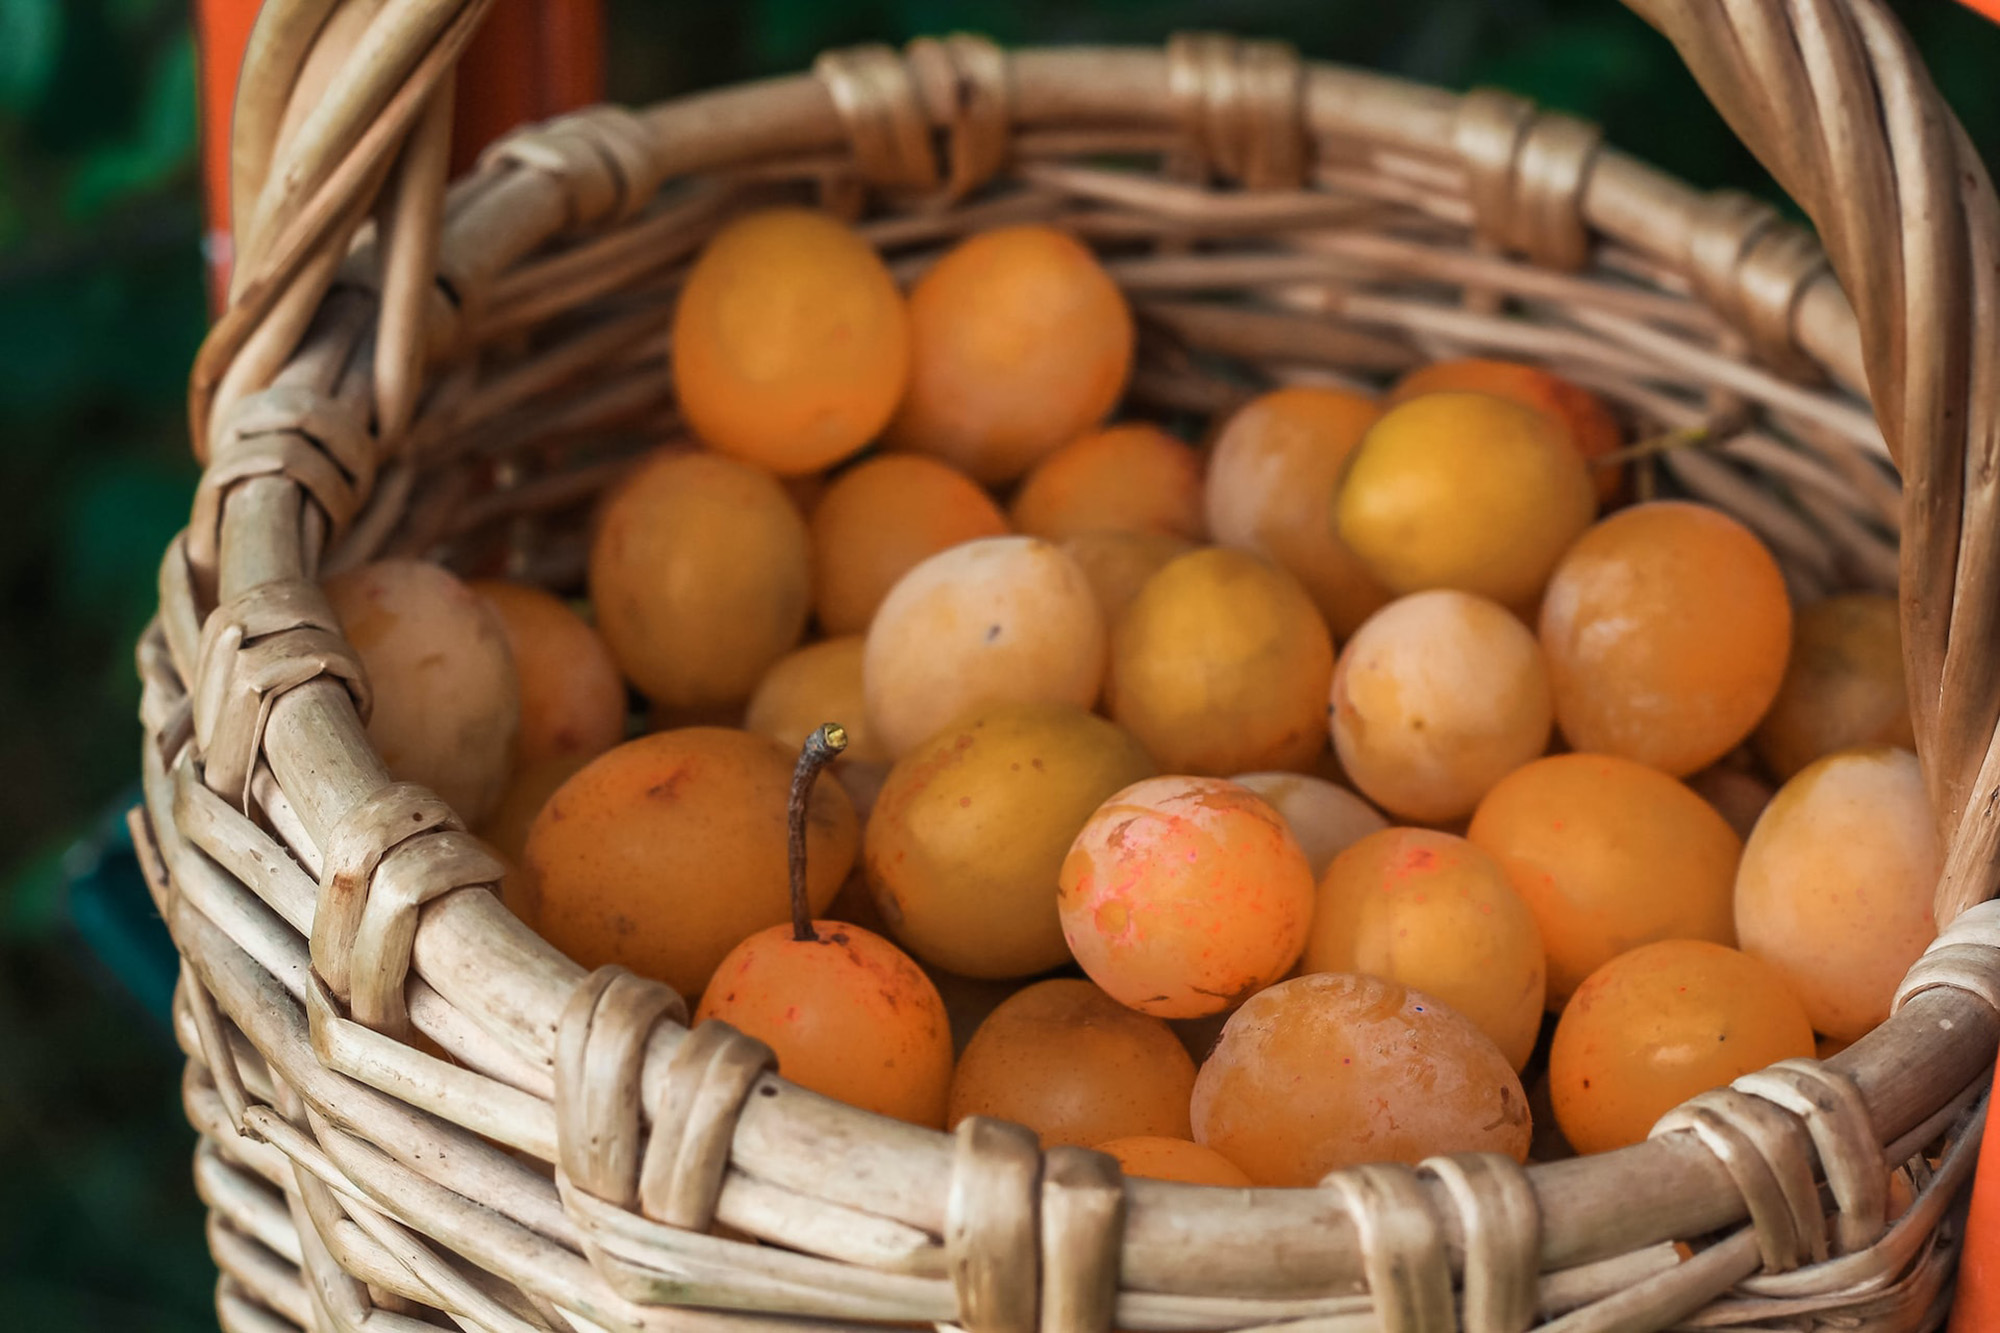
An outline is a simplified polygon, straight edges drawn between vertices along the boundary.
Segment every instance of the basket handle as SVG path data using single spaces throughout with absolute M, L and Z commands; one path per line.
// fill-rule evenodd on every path
M 1987 169 L 1930 79 L 1905 32 L 1880 0 L 1626 0 L 1627 5 L 1670 38 L 1724 119 L 1814 222 L 1856 315 L 1875 412 L 1905 482 L 1900 586 L 1904 649 L 1916 738 L 1947 850 L 1935 906 L 1939 927 L 1995 892 L 2000 872 L 2000 552 L 2000 213 Z

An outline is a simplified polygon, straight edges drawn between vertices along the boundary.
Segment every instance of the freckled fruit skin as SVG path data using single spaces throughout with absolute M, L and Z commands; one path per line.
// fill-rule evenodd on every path
M 786 806 L 794 758 L 767 738 L 729 729 L 701 727 L 655 733 L 621 745 L 594 760 L 556 791 L 535 821 L 528 835 L 521 916 L 555 946 L 587 969 L 613 962 L 671 986 L 683 996 L 699 996 L 719 961 L 745 936 L 789 919 Z M 825 911 L 853 863 L 859 836 L 852 807 L 837 783 L 820 782 L 808 807 L 808 898 L 814 913 Z
M 1934 817 L 1916 757 L 1905 749 L 1871 747 L 1837 752 L 1807 766 L 1781 788 L 1759 820 L 1745 848 L 1735 887 L 1736 924 L 1744 950 L 1774 967 L 1800 999 L 1815 1029 L 1844 1043 L 1855 1040 L 1886 1020 L 1895 989 L 1908 969 L 1936 934 L 1933 897 L 1942 864 Z
M 1388 826 L 1388 821 L 1362 798 L 1326 778 L 1284 771 L 1237 774 L 1231 779 L 1265 799 L 1284 818 L 1306 856 L 1316 881 L 1335 857 L 1359 840 Z
M 1198 1185 L 1244 1188 L 1252 1184 L 1249 1176 L 1220 1154 L 1190 1140 L 1151 1136 L 1130 1136 L 1098 1144 L 1096 1149 L 1118 1159 L 1123 1175 Z
M 1366 431 L 1381 415 L 1380 405 L 1360 395 L 1308 386 L 1282 388 L 1256 398 L 1231 417 L 1214 443 L 1205 488 L 1205 516 L 1216 543 L 1257 552 L 1294 574 L 1315 601 L 1336 636 L 1344 639 L 1392 596 L 1337 534 L 1333 508 L 1343 467 Z
M 833 921 L 814 922 L 815 940 L 797 941 L 789 921 L 749 936 L 722 960 L 695 1013 L 696 1022 L 717 1018 L 766 1043 L 778 1057 L 780 1074 L 794 1083 L 853 1106 L 928 1127 L 942 1129 L 953 1066 L 951 1035 L 944 1004 L 935 986 L 914 961 L 887 940 L 860 927 Z
M 1249 790 L 1221 779 L 1175 776 L 1142 780 L 1112 796 L 1089 818 L 1062 864 L 1059 906 L 1064 936 L 1084 971 L 1121 1004 L 1168 1019 L 1214 1014 L 1285 975 L 1303 947 L 1312 904 L 1313 880 L 1304 855 L 1280 814 Z
M 1339 535 L 1383 584 L 1396 593 L 1455 587 L 1512 606 L 1530 605 L 1572 540 L 1588 526 L 1595 512 L 1595 494 L 1583 460 L 1547 416 L 1510 401 L 1481 393 L 1443 392 L 1424 395 L 1391 408 L 1370 428 L 1348 464 L 1335 505 Z
M 693 432 L 715 448 L 786 476 L 815 472 L 851 454 L 876 436 L 892 414 L 909 378 L 910 322 L 902 295 L 874 247 L 830 215 L 802 208 L 776 208 L 745 215 L 715 233 L 692 268 L 677 302 L 671 347 L 676 396 Z
M 1753 740 L 1758 755 L 1780 779 L 1789 778 L 1813 761 L 1838 750 L 1871 744 L 1915 748 L 1903 667 L 1896 599 L 1885 595 L 1860 593 L 1827 598 L 1800 608 L 1795 619 L 1793 643 L 1784 679 Z
M 627 709 L 626 688 L 607 647 L 594 629 L 562 601 L 541 588 L 498 580 L 481 580 L 468 585 L 497 613 L 505 632 L 520 686 L 521 726 L 516 741 L 514 762 L 519 767 L 561 757 L 591 758 L 623 740 Z
M 1031 537 L 999 537 L 968 542 L 923 561 L 895 585 L 870 624 L 864 650 L 864 690 L 869 722 L 891 756 L 902 755 L 969 712 L 1007 702 L 1056 702 L 1088 707 L 1096 700 L 1104 672 L 1105 638 L 1101 612 L 1083 572 L 1055 545 Z
M 1059 541 L 1089 531 L 1143 531 L 1199 540 L 1203 535 L 1201 460 L 1191 447 L 1148 422 L 1123 423 L 1084 434 L 1043 459 L 1026 477 L 1011 506 L 1011 518 L 1018 531 Z
M 837 765 L 886 762 L 888 754 L 876 740 L 866 720 L 863 687 L 863 640 L 858 634 L 822 640 L 794 650 L 772 666 L 751 697 L 744 718 L 745 729 L 771 738 L 795 754 L 813 731 L 828 721 L 842 725 L 850 740 Z
M 1256 556 L 1225 548 L 1203 548 L 1171 561 L 1145 583 L 1112 634 L 1110 707 L 1114 718 L 1132 730 L 1167 770 L 1206 775 L 1265 769 L 1305 770 L 1324 746 L 1326 698 L 1334 663 L 1332 640 L 1315 606 L 1294 578 Z
M 1559 1022 L 1550 1054 L 1550 1085 L 1554 1111 L 1567 1140 L 1580 1154 L 1600 1153 L 1641 1141 L 1664 1114 L 1690 1097 L 1783 1059 L 1813 1056 L 1814 1034 L 1802 1007 L 1774 970 L 1746 954 L 1707 941 L 1669 940 L 1643 946 L 1608 962 L 1583 983 Z
M 998 1005 L 979 1027 L 962 1055 L 951 1089 L 948 1120 L 952 1126 L 971 1114 L 1008 1120 L 1036 1131 L 1044 1147 L 1060 1144 L 1086 1146 L 1130 1135 L 1188 1137 L 1188 1101 L 1196 1077 L 1193 1062 L 1164 1022 L 1126 1009 L 1086 981 L 1057 978 L 1027 986 Z
M 484 820 L 500 800 L 509 778 L 520 715 L 519 682 L 499 614 L 448 571 L 427 562 L 399 559 L 373 563 L 327 579 L 324 589 L 346 637 L 360 657 L 370 684 L 373 704 L 367 727 L 369 738 L 394 777 L 429 787 L 471 825 Z
M 741 705 L 770 665 L 795 645 L 806 624 L 809 594 L 808 542 L 804 523 L 782 488 L 768 473 L 709 452 L 662 453 L 647 461 L 617 489 L 606 506 L 589 555 L 589 586 L 600 629 L 624 675 L 656 703 L 671 709 L 698 710 Z
M 1649 767 L 1615 756 L 1569 753 L 1536 760 L 1502 779 L 1481 802 L 1467 830 L 1467 839 L 1494 857 L 1535 916 L 1548 962 L 1548 1008 L 1558 1011 L 1591 972 L 1620 953 L 1663 938 L 1695 938 L 1733 946 L 1735 939 L 1731 902 L 1742 843 L 1721 815 L 1681 783 Z
M 903 576 L 928 557 L 970 540 L 1005 535 L 1009 530 L 1006 519 L 986 492 L 964 474 L 938 460 L 918 455 L 890 454 L 867 459 L 833 479 L 810 516 L 815 611 L 822 629 L 831 636 L 863 633 L 886 595 Z
M 1789 653 L 1792 614 L 1782 575 L 1767 548 L 1742 524 L 1713 508 L 1663 500 L 1621 510 L 1579 537 L 1551 578 L 1539 614 L 1539 634 L 1551 676 L 1558 726 L 1576 750 L 1624 755 L 1679 777 L 1708 766 L 1747 738 L 1778 692 Z
M 1262 1186 L 1309 1187 L 1337 1168 L 1382 1160 L 1414 1163 L 1432 1155 L 1494 1151 L 1524 1161 L 1531 1131 L 1526 1094 L 1501 1052 L 1467 1019 L 1432 997 L 1374 977 L 1318 973 L 1284 981 L 1251 998 L 1232 1015 L 1197 1078 L 1190 1109 L 1196 1141 L 1217 1150 Z
M 1064 858 L 1079 829 L 1106 798 L 1155 771 L 1145 751 L 1123 729 L 1072 704 L 1014 704 L 984 710 L 937 734 L 896 763 L 878 798 L 866 830 L 864 861 L 871 893 L 896 939 L 926 961 L 960 975 L 984 978 L 1024 977 L 1069 959 L 1056 909 L 1057 884 Z
M 1537 1040 L 1544 1011 L 1546 966 L 1536 921 L 1495 860 L 1463 838 L 1426 829 L 1395 828 L 1365 837 L 1338 856 L 1321 880 L 1303 962 L 1303 971 L 1367 974 L 1400 983 L 1444 1001 L 1487 1033 L 1516 1071 L 1525 1066 Z
M 1616 451 L 1622 444 L 1622 433 L 1616 420 L 1602 401 L 1588 391 L 1538 367 L 1495 359 L 1463 358 L 1434 362 L 1416 369 L 1400 379 L 1385 401 L 1392 406 L 1423 394 L 1451 390 L 1478 392 L 1504 398 L 1544 413 L 1559 426 L 1587 463 Z M 1591 467 L 1591 477 L 1600 502 L 1608 504 L 1618 496 L 1621 478 L 1617 467 Z
M 1442 588 L 1400 598 L 1366 621 L 1348 642 L 1337 661 L 1331 689 L 1330 732 L 1342 766 L 1359 790 L 1391 813 L 1413 820 L 1440 822 L 1466 816 L 1496 781 L 1546 751 L 1554 716 L 1548 674 L 1534 636 L 1509 610 L 1486 598 Z
M 1124 296 L 1087 247 L 1068 235 L 1042 225 L 1004 227 L 973 236 L 946 253 L 912 288 L 909 299 L 913 350 L 908 391 L 884 435 L 890 448 L 935 454 L 987 484 L 1017 479 L 1038 460 L 1104 419 L 1124 390 L 1134 351 L 1134 325 Z

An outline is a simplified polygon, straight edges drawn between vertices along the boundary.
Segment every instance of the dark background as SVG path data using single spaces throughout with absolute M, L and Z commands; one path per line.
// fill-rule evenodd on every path
M 177 1108 L 178 1057 L 164 1023 L 173 959 L 110 830 L 130 797 L 138 740 L 131 645 L 151 612 L 157 555 L 184 519 L 195 476 L 181 423 L 181 388 L 205 321 L 195 151 L 196 59 L 184 0 L 0 0 L 0 781 L 0 1318 L 11 1328 L 59 1331 L 212 1329 L 210 1268 L 187 1167 L 192 1140 Z M 1663 40 L 1609 0 L 1086 0 L 825 0 L 610 0 L 612 98 L 639 102 L 734 79 L 802 68 L 825 46 L 954 30 L 980 30 L 1008 43 L 1160 42 L 1177 29 L 1219 29 L 1291 39 L 1306 55 L 1381 68 L 1454 87 L 1499 83 L 1603 123 L 1613 142 L 1697 183 L 1770 193 L 1772 186 L 1709 110 Z M 2000 149 L 2000 30 L 1944 0 L 1901 4 L 1941 85 L 1989 159 Z

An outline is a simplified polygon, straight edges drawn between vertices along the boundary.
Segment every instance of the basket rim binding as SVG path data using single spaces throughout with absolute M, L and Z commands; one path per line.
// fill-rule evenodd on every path
M 824 57 L 816 75 L 771 79 L 635 112 L 602 107 L 517 136 L 445 196 L 442 149 L 451 63 L 487 2 L 419 4 L 352 36 L 350 76 L 280 143 L 279 106 L 319 28 L 312 4 L 279 4 L 255 40 L 239 100 L 237 199 L 245 206 L 233 302 L 202 354 L 190 394 L 208 466 L 190 527 L 162 568 L 162 616 L 142 647 L 150 877 L 187 963 L 180 1006 L 212 1089 L 196 1081 L 189 1109 L 212 1140 L 254 1160 L 276 1144 L 296 1167 L 301 1250 L 317 1280 L 331 1253 L 313 1253 L 344 1226 L 459 1241 L 473 1224 L 412 1192 L 517 1193 L 515 1226 L 595 1270 L 564 1271 L 533 1290 L 553 1305 L 636 1318 L 617 1298 L 665 1290 L 701 1299 L 700 1270 L 756 1258 L 773 1310 L 810 1305 L 815 1283 L 848 1315 L 961 1319 L 969 1326 L 1221 1326 L 1351 1309 L 1324 1294 L 1365 1277 L 1390 1328 L 1427 1328 L 1462 1270 L 1469 1326 L 1520 1327 L 1538 1269 L 1668 1323 L 1761 1266 L 1773 1299 L 1887 1281 L 1925 1238 L 1910 1225 L 1882 1234 L 1882 1140 L 1911 1155 L 1959 1119 L 1981 1089 L 2000 1027 L 2000 911 L 1978 908 L 1991 889 L 1993 823 L 1965 793 L 1980 776 L 2000 692 L 1977 690 L 1985 491 L 1964 486 L 1967 459 L 1991 462 L 1993 197 L 1976 160 L 1879 9 L 1863 4 L 1825 28 L 1653 2 L 1646 15 L 1672 34 L 1739 129 L 1820 222 L 1861 317 L 1810 249 L 1736 197 L 1702 196 L 1615 151 L 1582 126 L 1493 93 L 1462 97 L 1336 66 L 1293 64 L 1281 47 L 1186 39 L 1166 52 L 1087 49 L 1002 56 L 970 38 Z M 1122 1184 L 1091 1153 L 1038 1152 L 1017 1131 L 976 1121 L 954 1139 L 850 1111 L 765 1072 L 764 1054 L 714 1028 L 683 1032 L 684 1007 L 663 990 L 604 969 L 586 979 L 478 888 L 497 868 L 427 793 L 392 782 L 367 745 L 365 682 L 311 578 L 331 558 L 368 550 L 448 389 L 419 394 L 426 362 L 440 350 L 544 315 L 589 269 L 538 248 L 556 234 L 635 215 L 665 182 L 736 163 L 820 156 L 877 187 L 961 192 L 1071 125 L 1141 134 L 1252 186 L 1373 171 L 1386 189 L 1462 172 L 1472 222 L 1496 251 L 1521 252 L 1557 272 L 1582 262 L 1593 234 L 1651 275 L 1679 275 L 1770 361 L 1856 389 L 1903 373 L 1882 411 L 1909 485 L 1905 616 L 1920 701 L 1917 735 L 1948 826 L 1947 921 L 1884 1028 L 1824 1064 L 1795 1065 L 1687 1111 L 1680 1130 L 1602 1158 L 1529 1167 L 1366 1168 L 1315 1192 Z M 694 1234 L 719 1218 L 892 1272 L 836 1276 Z M 1852 429 L 1831 403 L 1739 366 L 1733 382 L 1751 398 Z M 1772 88 L 1830 89 L 1826 143 L 1785 128 Z M 561 1163 L 559 1202 L 472 1133 Z M 1753 1228 L 1663 1271 L 1661 1239 L 1706 1234 L 1750 1216 Z M 697 194 L 649 216 L 652 240 L 700 227 L 715 202 Z M 425 1297 L 470 1311 L 495 1298 L 424 1268 Z M 345 254 L 366 217 L 379 223 L 380 284 Z M 1795 1187 L 1817 1155 L 1837 1207 L 1831 1241 L 1818 1202 Z M 1927 200 L 1941 208 L 1887 241 L 1879 232 Z M 500 1272 L 498 1232 L 462 1252 Z M 1939 1182 L 1970 1168 L 1963 1125 Z M 421 1165 L 426 1133 L 460 1160 Z M 1893 250 L 1896 281 L 1856 274 Z M 458 1062 L 407 1045 L 413 1027 Z M 945 177 L 931 154 L 941 132 L 951 148 Z

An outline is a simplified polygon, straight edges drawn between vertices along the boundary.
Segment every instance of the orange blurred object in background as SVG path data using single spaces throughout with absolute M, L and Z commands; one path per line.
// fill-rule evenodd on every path
M 604 95 L 604 28 L 602 0 L 496 0 L 461 61 L 454 110 L 454 141 L 451 171 L 455 177 L 471 166 L 481 149 L 511 128 L 601 101 Z M 211 309 L 220 311 L 232 254 L 228 236 L 230 116 L 242 58 L 261 0 L 193 0 L 201 64 L 201 132 Z

